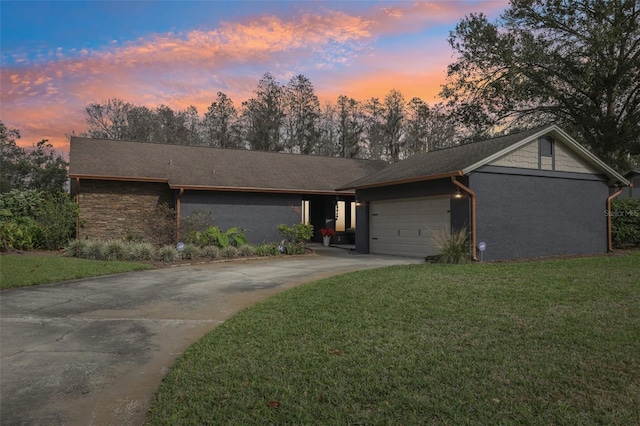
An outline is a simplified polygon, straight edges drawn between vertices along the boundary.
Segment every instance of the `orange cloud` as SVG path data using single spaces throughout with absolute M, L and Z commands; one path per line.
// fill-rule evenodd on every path
M 1 76 L 1 97 L 0 114 L 5 125 L 22 130 L 22 144 L 29 145 L 42 139 L 49 139 L 57 149 L 65 149 L 67 142 L 65 135 L 73 130 L 80 132 L 86 128 L 83 111 L 87 104 L 117 98 L 138 105 L 154 107 L 162 103 L 178 110 L 194 104 L 202 115 L 220 90 L 231 97 L 237 108 L 250 96 L 263 72 L 272 72 L 279 80 L 303 73 L 313 82 L 320 97 L 334 102 L 340 93 L 361 100 L 374 96 L 382 98 L 393 88 L 400 90 L 407 99 L 417 96 L 431 103 L 440 89 L 449 57 L 444 41 L 436 46 L 409 46 L 391 53 L 378 48 L 376 42 L 387 35 L 412 34 L 434 25 L 455 21 L 472 10 L 483 10 L 487 13 L 504 8 L 507 0 L 477 2 L 400 2 L 386 8 L 375 6 L 357 15 L 334 10 L 317 10 L 292 16 L 253 16 L 237 22 L 223 22 L 215 29 L 159 34 L 124 43 L 114 42 L 100 50 L 55 50 L 46 61 L 30 62 L 24 57 L 16 59 L 16 65 L 3 68 Z M 332 6 L 324 3 L 324 9 Z

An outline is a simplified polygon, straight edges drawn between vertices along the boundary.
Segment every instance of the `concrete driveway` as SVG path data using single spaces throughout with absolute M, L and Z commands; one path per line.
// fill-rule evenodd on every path
M 0 424 L 5 425 L 23 424 L 38 425 L 141 425 L 164 375 L 179 356 L 187 347 L 234 313 L 272 295 L 305 282 L 353 271 L 398 264 L 420 263 L 420 260 L 384 256 L 347 254 L 345 250 L 319 248 L 316 255 L 281 259 L 251 260 L 193 265 L 138 272 L 4 291 L 0 295 Z

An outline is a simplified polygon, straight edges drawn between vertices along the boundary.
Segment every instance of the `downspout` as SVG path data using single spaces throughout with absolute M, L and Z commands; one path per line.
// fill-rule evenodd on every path
M 472 190 L 461 183 L 457 181 L 456 176 L 451 176 L 452 182 L 459 188 L 468 194 L 469 194 L 471 202 L 471 213 L 470 211 L 471 219 L 471 228 L 472 250 L 472 260 L 478 262 L 477 253 L 476 218 L 476 194 Z
M 77 210 L 76 215 L 76 240 L 79 239 L 80 235 L 80 182 L 80 178 L 76 176 L 76 191 L 75 198 Z
M 182 196 L 184 192 L 184 188 L 180 188 L 176 201 L 176 220 L 177 242 L 181 241 L 180 240 L 180 230 L 181 232 L 180 226 L 181 220 L 180 222 L 181 214 L 181 196 Z
M 611 211 L 611 201 L 622 193 L 623 189 L 621 187 L 618 191 L 611 195 L 607 199 L 607 227 L 608 249 L 609 253 L 613 251 L 612 238 L 612 234 Z

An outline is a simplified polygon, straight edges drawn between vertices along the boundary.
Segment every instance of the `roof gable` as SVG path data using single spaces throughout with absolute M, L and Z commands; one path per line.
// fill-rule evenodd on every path
M 348 182 L 376 172 L 386 166 L 385 162 L 354 159 L 213 148 L 71 137 L 69 177 L 120 180 L 167 182 L 171 188 L 314 193 L 335 193 L 336 189 Z
M 525 131 L 483 141 L 471 143 L 415 155 L 407 159 L 391 165 L 383 170 L 350 183 L 343 188 L 352 188 L 361 189 L 370 187 L 385 186 L 440 178 L 445 177 L 466 175 L 503 157 L 529 144 L 542 136 L 548 135 L 561 142 L 564 146 L 574 157 L 578 158 L 594 171 L 607 176 L 611 183 L 620 183 L 625 186 L 629 184 L 625 178 L 612 169 L 592 154 L 555 125 L 533 128 Z

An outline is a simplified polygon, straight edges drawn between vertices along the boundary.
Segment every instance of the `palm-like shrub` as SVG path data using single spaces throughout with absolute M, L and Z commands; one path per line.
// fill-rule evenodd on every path
M 105 260 L 106 256 L 105 243 L 101 241 L 97 240 L 89 240 L 81 253 L 81 257 L 84 258 L 94 260 Z
M 239 247 L 238 248 L 239 256 L 246 257 L 250 257 L 254 255 L 255 253 L 255 249 L 253 246 L 249 245 L 243 245 Z
M 85 252 L 88 241 L 84 239 L 77 239 L 69 242 L 67 246 L 64 251 L 64 256 L 75 257 L 82 257 L 83 252 Z
M 470 260 L 470 249 L 467 229 L 465 228 L 450 233 L 444 230 L 441 233 L 434 236 L 434 240 L 438 248 L 438 255 L 437 259 L 439 263 L 459 264 L 468 263 Z
M 205 258 L 214 260 L 220 257 L 220 250 L 218 247 L 214 246 L 206 246 L 201 249 L 201 256 Z
M 172 245 L 163 245 L 158 251 L 158 257 L 162 262 L 167 263 L 171 263 L 180 260 L 181 258 L 180 252 Z
M 221 256 L 230 259 L 238 257 L 239 252 L 237 247 L 229 245 L 229 246 L 224 247 L 220 252 Z
M 201 252 L 200 248 L 193 244 L 185 244 L 184 248 L 182 252 L 182 258 L 185 259 L 191 260 L 196 259 L 200 256 Z
M 129 253 L 132 260 L 152 260 L 155 256 L 155 250 L 152 244 L 144 242 L 130 242 L 129 245 Z
M 106 260 L 122 260 L 126 259 L 128 255 L 127 250 L 126 244 L 122 241 L 118 240 L 108 240 L 104 245 L 104 255 Z

